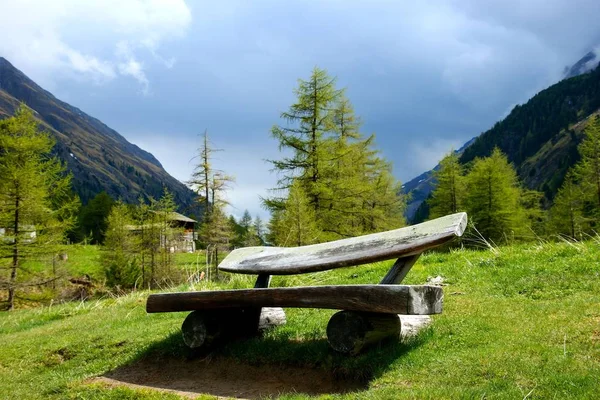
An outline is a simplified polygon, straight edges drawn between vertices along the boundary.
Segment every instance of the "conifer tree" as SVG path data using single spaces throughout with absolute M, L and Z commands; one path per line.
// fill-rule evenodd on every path
M 314 211 L 299 181 L 292 183 L 284 208 L 273 220 L 271 228 L 274 238 L 276 244 L 282 246 L 300 246 L 319 242 L 319 233 L 316 224 Z
M 303 188 L 315 213 L 319 211 L 322 192 L 325 187 L 323 180 L 323 163 L 330 158 L 324 145 L 325 136 L 331 124 L 331 106 L 342 93 L 335 88 L 335 78 L 330 77 L 325 70 L 315 67 L 308 80 L 299 80 L 299 85 L 295 92 L 297 100 L 286 112 L 281 113 L 281 118 L 286 121 L 286 125 L 274 126 L 271 130 L 271 134 L 279 143 L 280 149 L 291 151 L 291 155 L 279 160 L 271 160 L 275 170 L 280 174 L 279 185 L 278 189 L 283 190 L 289 188 L 293 180 L 298 180 Z M 265 200 L 266 206 L 272 210 L 282 208 L 284 199 L 275 197 Z
M 390 164 L 381 158 L 378 152 L 372 148 L 374 141 L 374 135 L 364 138 L 360 131 L 360 119 L 356 116 L 351 103 L 344 95 L 342 90 L 335 89 L 335 78 L 329 77 L 325 71 L 315 68 L 308 82 L 301 80 L 296 92 L 297 100 L 281 117 L 287 121 L 286 126 L 274 126 L 271 133 L 279 141 L 280 149 L 291 150 L 291 155 L 279 161 L 272 161 L 274 168 L 280 175 L 278 191 L 286 191 L 294 181 L 300 186 L 314 214 L 315 227 L 320 232 L 315 237 L 322 241 L 331 240 L 402 226 L 404 222 L 403 216 L 404 200 L 400 194 L 400 185 L 393 177 Z M 286 204 L 286 197 L 273 197 L 265 200 L 265 204 L 276 221 L 270 225 L 271 231 L 270 239 L 280 236 L 272 232 L 277 229 Z M 288 196 L 293 192 L 288 190 Z
M 430 209 L 430 218 L 436 218 L 464 210 L 463 204 L 465 193 L 464 173 L 463 168 L 459 161 L 459 155 L 453 150 L 440 161 L 440 168 L 433 173 L 437 183 L 429 201 Z
M 27 263 L 34 260 L 39 261 L 42 257 L 56 254 L 57 246 L 62 244 L 67 230 L 73 225 L 75 213 L 79 205 L 78 199 L 73 196 L 71 190 L 71 176 L 66 174 L 64 167 L 58 159 L 49 155 L 54 143 L 49 134 L 38 129 L 37 123 L 29 109 L 24 105 L 19 108 L 14 116 L 0 122 L 0 267 L 8 273 L 8 277 L 0 276 L 0 286 L 7 291 L 6 309 L 13 309 L 16 292 L 21 287 L 42 284 L 52 279 L 43 271 L 39 274 L 30 273 Z
M 575 172 L 581 184 L 586 199 L 589 203 L 589 216 L 592 221 L 593 228 L 600 226 L 600 116 L 595 115 L 589 122 L 585 130 L 585 136 L 578 148 L 581 158 L 575 168 Z
M 549 231 L 573 238 L 581 238 L 582 233 L 586 231 L 588 226 L 588 222 L 584 216 L 584 195 L 580 185 L 575 182 L 575 175 L 571 172 L 567 174 L 562 185 L 554 199 L 554 203 L 549 212 Z
M 263 222 L 261 218 L 257 215 L 254 220 L 252 225 L 259 241 L 260 246 L 261 245 L 265 243 L 265 227 Z
M 128 206 L 118 201 L 112 208 L 106 220 L 105 243 L 102 255 L 102 263 L 105 269 L 105 273 L 108 285 L 113 287 L 130 288 L 134 287 L 142 276 L 140 268 L 135 257 L 136 238 L 133 231 L 134 227 L 134 222 Z
M 465 205 L 470 219 L 478 230 L 485 238 L 497 241 L 507 237 L 519 236 L 529 230 L 530 224 L 520 199 L 521 192 L 515 171 L 503 153 L 497 147 L 489 158 L 476 159 L 471 170 L 466 177 L 467 195 L 465 199 Z

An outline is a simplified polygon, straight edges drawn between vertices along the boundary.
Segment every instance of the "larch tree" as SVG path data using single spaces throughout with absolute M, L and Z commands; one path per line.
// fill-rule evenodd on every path
M 276 243 L 281 246 L 300 246 L 319 242 L 319 231 L 316 224 L 315 213 L 308 197 L 305 193 L 300 182 L 297 181 L 292 183 L 283 209 L 277 213 L 271 224 L 271 232 Z
M 271 134 L 279 143 L 280 150 L 288 150 L 291 154 L 280 160 L 270 160 L 274 168 L 280 175 L 277 189 L 286 191 L 291 185 L 293 180 L 298 180 L 303 188 L 315 213 L 319 211 L 321 196 L 325 186 L 323 180 L 323 163 L 329 159 L 324 143 L 325 136 L 331 124 L 331 106 L 342 93 L 335 88 L 335 78 L 330 77 L 325 70 L 314 67 L 309 80 L 299 80 L 299 84 L 295 92 L 297 98 L 287 111 L 281 114 L 281 118 L 285 121 L 285 125 L 276 125 L 272 127 Z M 265 200 L 265 205 L 272 211 L 283 206 L 284 198 L 273 197 Z
M 575 175 L 571 172 L 567 174 L 562 185 L 554 199 L 554 202 L 548 214 L 548 223 L 549 227 L 548 231 L 573 238 L 581 238 L 583 233 L 587 230 L 589 223 L 584 216 L 584 194 L 582 188 L 575 180 Z
M 319 233 L 315 237 L 320 241 L 333 240 L 402 226 L 404 222 L 403 216 L 404 200 L 400 193 L 400 185 L 394 178 L 389 164 L 373 149 L 374 135 L 364 138 L 360 131 L 361 121 L 355 114 L 352 104 L 344 95 L 344 91 L 336 89 L 335 80 L 323 70 L 315 68 L 307 81 L 301 80 L 295 92 L 297 98 L 288 111 L 280 114 L 286 124 L 274 126 L 271 132 L 273 137 L 278 140 L 280 149 L 287 150 L 287 156 L 280 160 L 270 160 L 278 175 L 278 186 L 275 190 L 288 196 L 292 195 L 291 184 L 298 184 L 314 213 L 315 226 Z M 274 220 L 270 225 L 276 230 L 283 215 L 283 211 L 288 203 L 285 196 L 267 198 L 263 202 L 271 212 Z M 272 234 L 268 237 L 283 240 L 285 236 Z
M 438 170 L 434 171 L 434 177 L 437 183 L 429 201 L 430 209 L 430 218 L 436 218 L 464 210 L 463 204 L 465 195 L 464 169 L 460 163 L 458 154 L 453 150 L 440 161 L 440 166 Z
M 470 220 L 484 237 L 493 241 L 498 241 L 504 238 L 518 236 L 526 232 L 531 227 L 521 200 L 521 191 L 515 170 L 501 151 L 496 147 L 490 157 L 475 160 L 471 170 L 466 177 L 467 194 L 465 200 L 465 207 L 469 215 Z
M 29 262 L 38 261 L 44 257 L 54 257 L 58 246 L 63 244 L 66 231 L 73 226 L 75 213 L 79 205 L 79 200 L 71 193 L 71 176 L 65 173 L 64 165 L 56 158 L 49 155 L 55 143 L 49 134 L 39 129 L 31 111 L 23 104 L 13 117 L 0 121 L 0 237 L 0 264 L 8 273 L 8 277 L 1 277 L 0 285 L 7 293 L 6 308 L 10 310 L 14 308 L 16 293 L 19 288 L 40 285 L 57 277 L 49 277 L 45 271 L 38 274 L 31 273 L 28 267 Z
M 132 288 L 141 283 L 142 276 L 140 267 L 135 256 L 136 250 L 137 238 L 134 232 L 134 219 L 128 206 L 121 202 L 117 202 L 111 209 L 110 213 L 106 219 L 106 227 L 104 245 L 102 255 L 102 263 L 105 269 L 105 274 L 108 286 L 123 288 Z
M 589 217 L 591 220 L 593 229 L 597 229 L 600 224 L 600 116 L 596 115 L 589 122 L 585 130 L 585 136 L 578 148 L 581 159 L 575 167 L 575 172 L 581 185 L 587 201 L 589 205 Z

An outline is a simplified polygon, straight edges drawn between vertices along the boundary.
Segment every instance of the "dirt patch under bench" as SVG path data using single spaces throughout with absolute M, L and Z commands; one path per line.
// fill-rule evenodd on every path
M 224 398 L 255 399 L 281 395 L 287 393 L 302 393 L 312 395 L 355 392 L 367 389 L 365 384 L 357 381 L 336 379 L 331 373 L 318 369 L 269 365 L 256 366 L 242 363 L 226 358 L 207 358 L 192 360 L 144 360 L 115 370 L 101 377 L 96 378 L 91 381 L 109 386 L 119 386 L 123 385 L 135 388 L 154 389 L 166 391 L 193 398 L 200 394 L 207 394 Z

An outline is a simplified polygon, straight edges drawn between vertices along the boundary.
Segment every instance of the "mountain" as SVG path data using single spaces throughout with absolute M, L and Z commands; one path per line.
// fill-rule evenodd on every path
M 504 120 L 496 123 L 493 127 L 465 145 L 460 158 L 461 163 L 467 164 L 477 157 L 485 157 L 490 155 L 494 147 L 499 147 L 514 165 L 521 181 L 526 188 L 543 191 L 548 201 L 552 200 L 563 180 L 566 172 L 579 158 L 577 147 L 583 136 L 583 131 L 590 117 L 600 111 L 600 66 L 588 72 L 583 66 L 593 59 L 589 58 L 584 62 L 580 60 L 578 69 L 584 73 L 563 80 L 538 93 L 525 104 L 516 106 Z M 414 222 L 427 216 L 426 205 L 422 205 L 433 189 L 435 184 L 431 178 L 431 170 L 404 185 L 404 192 L 412 196 L 408 206 L 407 218 Z
M 589 72 L 597 67 L 600 62 L 600 47 L 593 49 L 589 52 L 576 63 L 573 66 L 565 68 L 564 79 L 569 78 L 583 74 Z
M 433 176 L 433 172 L 439 170 L 439 164 L 432 169 L 416 177 L 402 185 L 402 190 L 404 194 L 410 194 L 410 195 L 405 212 L 405 216 L 410 220 L 412 220 L 417 212 L 422 203 L 426 200 L 435 187 L 436 182 Z M 470 144 L 474 142 L 476 138 L 472 138 L 459 149 L 454 151 L 460 155 Z
M 0 118 L 6 118 L 13 115 L 20 103 L 24 103 L 31 108 L 43 127 L 54 135 L 57 143 L 53 151 L 66 163 L 68 170 L 72 172 L 74 189 L 84 204 L 98 193 L 105 191 L 113 198 L 132 203 L 138 201 L 139 196 L 160 198 L 165 187 L 174 194 L 175 200 L 180 210 L 185 211 L 194 204 L 194 193 L 182 183 L 168 174 L 154 156 L 128 141 L 116 131 L 78 109 L 56 98 L 49 92 L 39 86 L 4 58 L 0 57 Z

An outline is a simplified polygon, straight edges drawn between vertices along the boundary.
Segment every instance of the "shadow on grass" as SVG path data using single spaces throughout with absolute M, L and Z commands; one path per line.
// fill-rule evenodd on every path
M 354 357 L 338 354 L 330 349 L 325 339 L 297 341 L 289 338 L 254 338 L 232 341 L 205 353 L 192 353 L 183 343 L 180 334 L 175 333 L 145 349 L 135 361 L 110 372 L 99 380 L 109 385 L 126 385 L 132 387 L 152 388 L 190 395 L 202 393 L 216 396 L 253 399 L 290 394 L 323 395 L 365 391 L 370 381 L 385 373 L 393 362 L 425 341 L 430 335 L 426 330 L 418 336 L 402 343 L 390 341 L 379 344 Z

